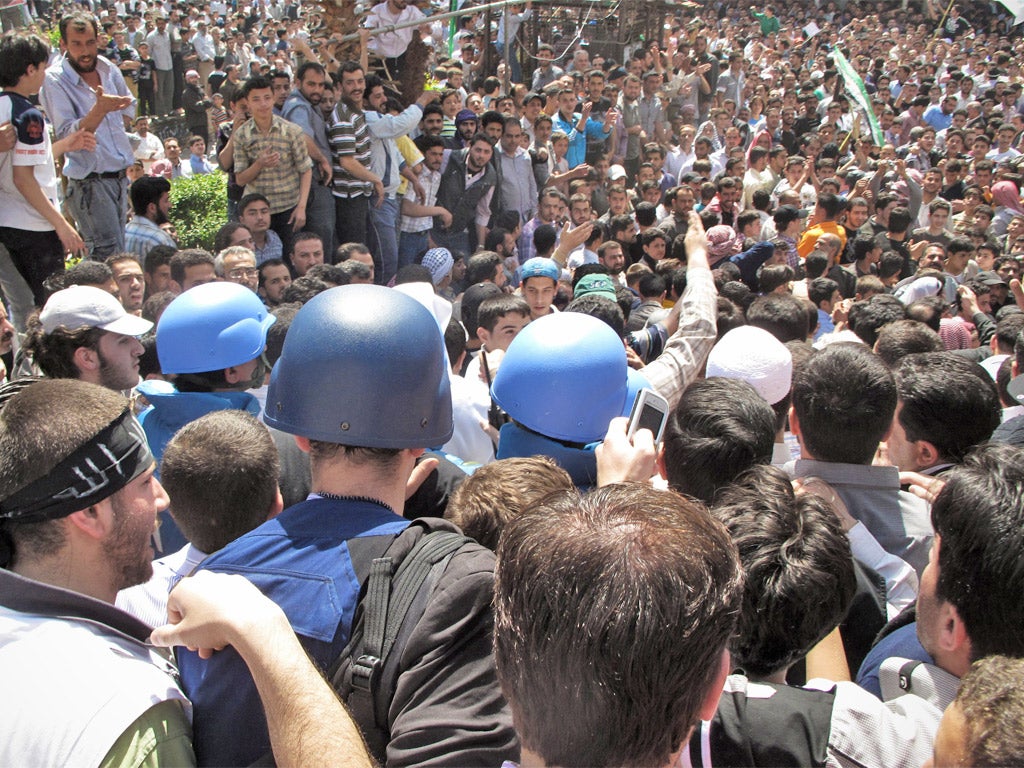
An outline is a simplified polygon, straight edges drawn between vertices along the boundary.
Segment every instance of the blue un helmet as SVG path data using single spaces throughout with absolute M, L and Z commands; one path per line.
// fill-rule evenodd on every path
M 280 357 L 271 374 L 264 420 L 270 427 L 309 439 L 359 447 L 397 449 L 441 446 L 450 440 L 454 431 L 450 384 L 446 368 L 444 342 L 434 317 L 419 302 L 396 290 L 372 285 L 350 285 L 329 289 L 310 300 L 293 318 Z
M 267 331 L 276 320 L 253 291 L 239 283 L 215 282 L 196 286 L 178 296 L 169 304 L 158 322 L 156 334 L 158 357 L 163 373 L 184 374 L 210 372 L 243 364 L 260 356 L 265 347 Z
M 627 412 L 637 391 L 644 385 L 643 378 L 628 369 L 623 342 L 605 322 L 586 314 L 568 312 L 544 316 L 528 324 L 510 344 L 493 382 L 492 397 L 510 417 L 532 431 L 557 440 L 579 443 L 589 443 L 602 440 L 606 434 L 610 420 Z

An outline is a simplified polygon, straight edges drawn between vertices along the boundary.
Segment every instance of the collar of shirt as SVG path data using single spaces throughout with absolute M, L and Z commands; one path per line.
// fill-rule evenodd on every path
M 279 134 L 283 132 L 284 119 L 275 113 L 271 118 L 271 122 L 270 126 L 266 131 L 262 131 L 259 127 L 254 118 L 250 118 L 252 133 L 263 136 L 277 133 Z
M 505 152 L 499 141 L 498 149 L 501 155 L 510 158 L 515 159 L 523 157 L 528 156 L 528 152 L 521 146 L 517 146 L 514 151 L 511 155 Z
M 67 619 L 98 623 L 138 642 L 145 642 L 152 629 L 132 616 L 110 604 L 83 594 L 42 583 L 0 568 L 0 605 L 14 611 L 25 613 L 59 616 Z
M 133 217 L 129 223 L 139 228 L 155 230 L 162 232 L 164 231 L 157 224 L 147 217 L 139 215 Z
M 363 111 L 360 109 L 352 107 L 342 100 L 339 100 L 336 105 L 335 114 L 340 121 L 351 122 L 358 116 L 362 115 Z
M 74 69 L 69 58 L 65 56 L 62 60 L 61 67 L 61 77 L 74 87 L 84 87 L 92 90 L 92 87 L 83 79 L 78 71 Z M 105 85 L 105 82 L 110 73 L 111 65 L 110 61 L 102 55 L 97 55 L 95 68 L 99 75 L 101 80 L 101 84 Z

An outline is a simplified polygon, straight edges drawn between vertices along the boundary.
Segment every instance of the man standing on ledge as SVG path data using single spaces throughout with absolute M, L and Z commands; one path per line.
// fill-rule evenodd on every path
M 63 173 L 68 180 L 66 203 L 78 226 L 91 258 L 100 260 L 124 250 L 124 236 L 127 211 L 127 182 L 125 170 L 135 162 L 124 121 L 134 118 L 134 101 L 118 68 L 98 53 L 98 26 L 95 18 L 82 12 L 61 18 L 59 28 L 65 55 L 48 69 L 41 93 L 41 102 L 54 127 L 57 138 L 62 139 L 83 128 L 96 136 L 96 149 L 66 152 Z
M 371 38 L 368 46 L 369 51 L 381 59 L 389 79 L 400 80 L 405 58 L 406 51 L 412 40 L 415 27 L 407 27 L 402 29 L 381 33 Z M 364 21 L 364 26 L 370 30 L 425 19 L 424 13 L 413 3 L 408 0 L 387 0 L 373 6 Z M 419 27 L 422 38 L 426 39 L 430 33 L 430 24 Z
M 264 77 L 253 77 L 242 87 L 251 118 L 234 132 L 234 164 L 236 184 L 244 188 L 245 194 L 263 194 L 269 202 L 271 217 L 270 226 L 282 240 L 284 254 L 291 251 L 292 233 L 302 229 L 306 220 L 306 210 L 312 176 L 312 166 L 303 129 L 273 114 L 274 96 L 272 82 Z

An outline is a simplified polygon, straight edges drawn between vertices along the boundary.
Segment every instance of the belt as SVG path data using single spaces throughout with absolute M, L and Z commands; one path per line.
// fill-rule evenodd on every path
M 96 172 L 88 174 L 80 180 L 108 179 L 124 179 L 126 175 L 125 169 L 120 171 L 112 172 Z

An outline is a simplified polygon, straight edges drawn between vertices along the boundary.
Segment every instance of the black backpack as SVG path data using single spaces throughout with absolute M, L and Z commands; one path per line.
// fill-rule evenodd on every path
M 400 659 L 411 634 L 424 612 L 433 589 L 452 555 L 464 545 L 473 541 L 448 522 L 437 518 L 419 518 L 398 536 L 364 537 L 348 541 L 350 556 L 357 576 L 362 584 L 349 642 L 326 674 L 332 685 L 346 703 L 363 733 L 371 753 L 383 766 L 390 737 L 387 714 L 397 686 Z

